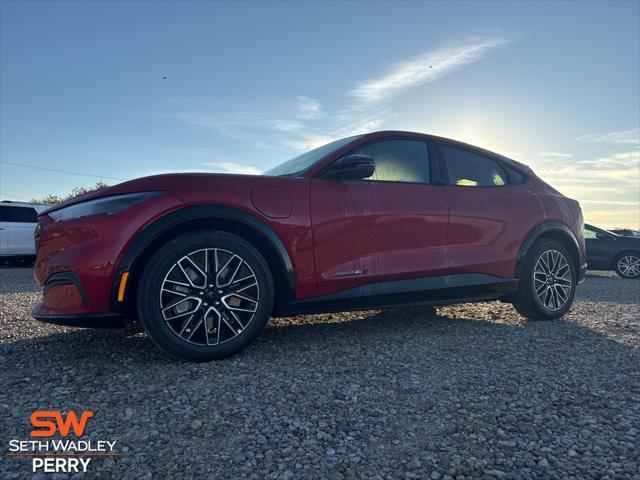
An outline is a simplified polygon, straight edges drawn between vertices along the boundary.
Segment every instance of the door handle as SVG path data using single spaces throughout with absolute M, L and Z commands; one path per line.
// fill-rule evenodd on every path
M 368 269 L 357 269 L 359 270 L 340 272 L 336 272 L 333 277 L 340 277 L 353 276 L 362 275 L 368 273 Z
M 4 227 L 0 227 L 0 230 L 5 230 L 5 228 Z

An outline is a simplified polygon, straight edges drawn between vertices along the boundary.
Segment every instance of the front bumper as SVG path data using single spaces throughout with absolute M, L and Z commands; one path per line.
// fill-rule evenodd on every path
M 44 286 L 43 300 L 32 310 L 32 316 L 41 321 L 64 325 L 95 328 L 125 326 L 126 304 L 114 288 L 121 283 L 121 274 L 118 270 L 119 261 L 128 244 L 150 223 L 181 205 L 181 201 L 171 195 L 165 195 L 136 205 L 116 214 L 90 216 L 56 222 L 47 215 L 40 216 L 38 231 L 39 242 L 34 272 L 35 281 Z
M 40 321 L 60 325 L 94 328 L 117 328 L 124 327 L 126 320 L 125 315 L 109 312 L 96 312 L 92 310 L 92 306 L 79 277 L 73 271 L 63 271 L 51 275 L 44 284 L 43 300 L 32 309 L 32 316 Z
M 38 314 L 38 306 L 33 310 L 32 315 L 36 320 L 46 323 L 58 325 L 86 328 L 124 328 L 127 318 L 123 315 L 109 312 L 105 313 L 71 314 L 49 315 L 42 315 Z

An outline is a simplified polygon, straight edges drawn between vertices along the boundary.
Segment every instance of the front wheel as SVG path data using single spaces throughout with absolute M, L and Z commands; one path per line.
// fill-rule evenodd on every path
M 525 259 L 521 274 L 518 291 L 514 297 L 513 304 L 517 311 L 525 317 L 535 320 L 550 320 L 562 317 L 570 308 L 574 299 L 577 282 L 577 272 L 575 263 L 570 255 L 563 245 L 553 240 L 542 240 L 535 244 Z
M 640 278 L 640 254 L 632 252 L 630 253 L 623 253 L 616 258 L 614 262 L 614 269 L 619 276 L 625 279 L 631 279 Z
M 254 247 L 240 237 L 224 232 L 192 232 L 173 239 L 160 248 L 149 260 L 140 279 L 137 297 L 139 317 L 148 335 L 158 347 L 172 356 L 187 360 L 203 361 L 223 358 L 238 352 L 250 344 L 264 328 L 271 314 L 274 298 L 274 289 L 272 277 L 266 261 Z

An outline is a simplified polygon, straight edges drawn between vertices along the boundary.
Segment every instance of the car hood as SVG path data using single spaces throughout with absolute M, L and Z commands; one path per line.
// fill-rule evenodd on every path
M 190 184 L 200 184 L 204 181 L 214 188 L 216 183 L 241 182 L 248 182 L 253 183 L 268 178 L 275 180 L 284 177 L 267 177 L 256 175 L 209 173 L 172 173 L 143 177 L 128 181 L 109 187 L 97 190 L 78 196 L 55 205 L 40 213 L 41 216 L 53 211 L 72 205 L 94 199 L 121 194 L 154 191 L 174 191 L 184 189 Z

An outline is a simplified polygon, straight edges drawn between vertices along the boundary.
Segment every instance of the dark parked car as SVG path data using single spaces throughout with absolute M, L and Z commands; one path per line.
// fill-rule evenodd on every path
M 49 209 L 40 216 L 36 236 L 38 251 L 34 276 L 44 287 L 44 298 L 32 314 L 43 321 L 89 327 L 120 325 L 137 317 L 150 337 L 161 349 L 177 357 L 200 360 L 220 358 L 239 351 L 255 339 L 271 316 L 363 309 L 405 304 L 442 304 L 499 299 L 512 303 L 519 312 L 532 319 L 547 320 L 561 317 L 570 309 L 577 285 L 586 272 L 582 214 L 578 203 L 558 193 L 522 164 L 476 147 L 443 138 L 407 132 L 378 132 L 339 140 L 291 159 L 260 176 L 211 174 L 172 174 L 142 178 L 84 195 Z
M 589 270 L 615 270 L 620 277 L 627 279 L 633 279 L 640 278 L 640 237 L 622 236 L 606 230 L 587 224 L 586 223 L 584 234 L 586 243 L 587 261 Z

